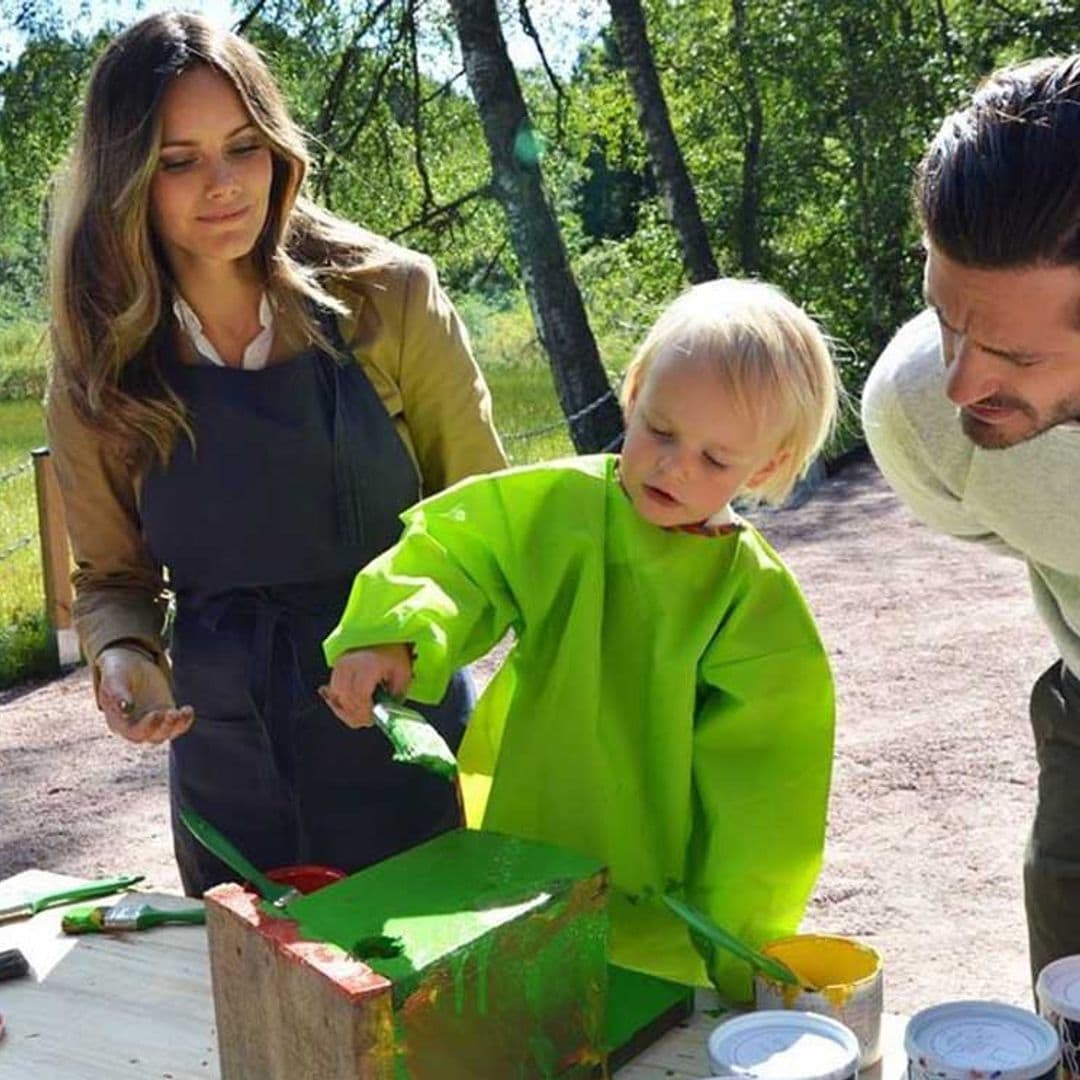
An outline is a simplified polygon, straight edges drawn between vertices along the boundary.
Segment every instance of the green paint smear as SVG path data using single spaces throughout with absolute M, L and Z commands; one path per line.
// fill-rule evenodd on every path
M 356 959 L 369 964 L 376 958 L 391 958 L 399 955 L 404 949 L 399 939 L 382 935 L 358 940 L 349 951 L 350 956 Z
M 394 761 L 419 766 L 449 781 L 455 781 L 458 772 L 457 763 L 453 753 L 439 732 L 416 711 L 394 700 L 384 691 L 377 691 L 372 714 L 375 725 L 384 733 L 392 745 Z
M 486 1016 L 488 1008 L 488 964 L 494 941 L 490 936 L 480 942 L 474 952 L 477 970 L 477 993 L 476 1010 L 482 1016 Z
M 492 833 L 458 829 L 294 902 L 289 909 L 309 939 L 353 946 L 357 941 L 394 939 L 403 949 L 397 957 L 374 957 L 364 962 L 392 980 L 394 1043 L 382 1067 L 400 1080 L 435 1075 L 442 1080 L 475 1080 L 476 1076 L 527 1077 L 536 1080 L 575 1080 L 592 1076 L 602 1051 L 608 938 L 605 879 L 596 861 L 562 849 Z
M 395 957 L 371 957 L 368 965 L 394 983 L 395 1005 L 408 995 L 417 983 L 417 974 L 433 963 L 472 945 L 496 929 L 557 901 L 555 908 L 564 903 L 567 884 L 598 874 L 602 867 L 594 860 L 564 849 L 489 832 L 459 829 L 445 834 L 290 903 L 288 914 L 299 922 L 307 939 L 332 943 L 349 952 L 358 942 L 379 938 L 393 938 L 402 947 Z

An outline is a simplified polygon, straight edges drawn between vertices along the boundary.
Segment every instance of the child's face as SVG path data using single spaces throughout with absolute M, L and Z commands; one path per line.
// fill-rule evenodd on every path
M 743 486 L 761 482 L 782 461 L 773 441 L 737 409 L 726 392 L 713 361 L 664 350 L 656 358 L 627 408 L 627 427 L 620 467 L 622 482 L 640 516 L 664 528 L 699 523 L 721 510 Z

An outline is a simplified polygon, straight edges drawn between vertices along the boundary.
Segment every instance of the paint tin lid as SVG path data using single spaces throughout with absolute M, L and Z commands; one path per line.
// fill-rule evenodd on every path
M 743 1077 L 764 1080 L 852 1080 L 856 1077 L 859 1049 L 856 1037 L 846 1026 L 833 1019 L 812 1012 L 764 1010 L 735 1017 L 720 1024 L 708 1037 L 707 1048 L 710 1065 L 716 1073 L 730 1077 Z
M 909 1062 L 943 1080 L 966 1080 L 978 1069 L 1003 1080 L 1040 1080 L 1056 1067 L 1060 1057 L 1057 1033 L 1046 1021 L 1026 1010 L 996 1002 L 962 1001 L 930 1007 L 913 1015 L 906 1028 L 905 1047 Z
M 1036 987 L 1036 995 L 1043 1013 L 1050 1010 L 1067 1019 L 1074 1020 L 1080 1019 L 1080 955 L 1064 956 L 1050 963 L 1043 968 L 1038 977 Z

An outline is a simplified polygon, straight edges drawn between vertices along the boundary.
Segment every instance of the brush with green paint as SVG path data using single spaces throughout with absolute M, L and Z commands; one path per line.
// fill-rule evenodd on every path
M 201 844 L 237 874 L 241 880 L 246 880 L 275 908 L 286 910 L 290 903 L 301 895 L 298 889 L 273 882 L 250 862 L 229 839 L 207 820 L 190 808 L 181 807 L 179 813 L 182 823 Z
M 393 760 L 422 767 L 452 782 L 457 778 L 458 771 L 455 756 L 441 735 L 420 713 L 396 700 L 381 686 L 375 693 L 372 712 L 375 725 L 389 739 L 394 751 Z
M 201 900 L 151 893 L 130 893 L 112 906 L 83 907 L 65 913 L 60 926 L 65 934 L 131 931 L 143 930 L 166 924 L 205 925 L 205 908 Z
M 666 894 L 660 898 L 668 908 L 686 922 L 692 930 L 741 959 L 752 967 L 780 983 L 806 989 L 817 989 L 807 985 L 792 969 L 777 959 L 755 950 L 711 920 L 707 915 L 681 900 Z

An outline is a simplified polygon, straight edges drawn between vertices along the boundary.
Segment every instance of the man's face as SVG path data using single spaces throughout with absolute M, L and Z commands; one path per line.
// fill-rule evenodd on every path
M 939 319 L 949 399 L 959 407 L 962 429 L 975 444 L 988 450 L 1014 446 L 1063 422 L 1080 420 L 1080 266 L 1044 265 L 1014 269 L 982 269 L 954 262 L 929 244 L 925 273 L 925 298 Z

